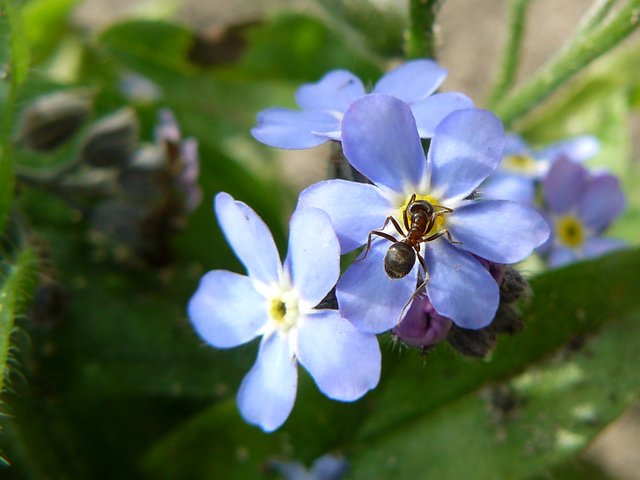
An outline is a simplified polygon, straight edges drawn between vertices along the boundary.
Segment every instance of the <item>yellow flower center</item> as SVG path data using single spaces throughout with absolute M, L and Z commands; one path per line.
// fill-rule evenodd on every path
M 282 330 L 287 331 L 293 327 L 296 323 L 299 315 L 298 306 L 298 299 L 293 295 L 283 292 L 281 296 L 273 298 L 271 300 L 269 308 L 269 316 L 278 326 Z
M 502 168 L 507 171 L 517 173 L 534 173 L 536 170 L 536 161 L 531 156 L 525 155 L 508 155 L 503 158 L 502 163 Z
M 576 248 L 582 245 L 584 240 L 584 230 L 582 225 L 576 217 L 569 215 L 559 219 L 556 224 L 556 233 L 559 241 L 568 247 Z
M 415 194 L 414 202 L 421 201 L 425 201 L 432 205 L 436 214 L 436 217 L 433 225 L 425 235 L 431 235 L 443 229 L 446 211 L 442 209 L 437 200 L 432 195 Z M 396 217 L 401 225 L 404 227 L 404 223 L 403 216 L 413 196 L 413 194 L 405 199 L 404 203 L 399 208 Z M 410 228 L 412 225 L 411 218 L 408 214 L 407 221 Z

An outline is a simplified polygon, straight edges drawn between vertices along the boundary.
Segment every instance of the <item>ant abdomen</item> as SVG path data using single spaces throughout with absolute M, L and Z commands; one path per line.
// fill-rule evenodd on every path
M 388 276 L 392 278 L 402 278 L 410 273 L 415 263 L 416 255 L 414 248 L 403 242 L 396 242 L 389 247 L 384 259 L 384 269 Z

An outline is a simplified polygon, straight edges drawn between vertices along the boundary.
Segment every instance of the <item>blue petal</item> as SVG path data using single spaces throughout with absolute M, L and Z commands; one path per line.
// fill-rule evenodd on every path
M 603 173 L 590 178 L 587 182 L 578 203 L 578 215 L 584 224 L 597 231 L 602 231 L 618 216 L 624 211 L 625 205 L 625 198 L 620 186 L 618 178 L 611 174 Z
M 523 203 L 533 205 L 535 198 L 534 180 L 520 175 L 505 174 L 496 170 L 480 187 L 480 192 L 483 198 L 499 200 L 509 200 Z
M 378 239 L 373 241 L 372 246 L 365 259 L 354 262 L 345 272 L 338 282 L 336 293 L 340 314 L 363 332 L 380 333 L 395 327 L 399 323 L 403 308 L 410 298 L 416 288 L 418 262 L 407 276 L 400 279 L 390 279 L 384 269 L 384 258 L 391 243 L 378 237 L 373 237 Z
M 454 212 L 447 216 L 447 227 L 454 240 L 462 242 L 460 247 L 490 261 L 498 263 L 513 263 L 522 260 L 531 254 L 535 248 L 543 244 L 549 236 L 549 228 L 546 221 L 532 208 L 520 203 L 500 200 L 489 200 L 485 201 L 474 202 L 458 208 Z
M 417 186 L 423 179 L 426 169 L 426 161 L 412 112 L 407 104 L 391 96 L 380 94 L 370 94 L 354 102 L 345 113 L 342 123 L 342 138 L 344 154 L 352 165 L 375 184 L 387 187 L 396 192 L 404 192 L 407 186 Z
M 343 70 L 334 70 L 326 74 L 321 80 L 316 83 L 306 84 L 300 87 L 296 93 L 296 101 L 301 108 L 305 110 L 319 110 L 339 112 L 344 112 L 353 101 L 365 94 L 364 86 L 359 78 L 350 72 Z
M 381 355 L 376 335 L 361 332 L 334 310 L 319 310 L 299 321 L 298 325 L 297 356 L 299 361 L 309 372 L 322 392 L 330 398 L 342 401 L 355 401 L 378 384 L 381 367 Z
M 506 140 L 503 156 L 512 155 L 531 155 L 531 149 L 521 136 L 516 134 L 510 133 L 505 134 Z
M 313 476 L 313 480 L 342 480 L 348 470 L 349 466 L 344 457 L 336 456 L 330 454 L 326 454 L 314 461 L 311 470 L 311 475 Z
M 442 238 L 426 244 L 425 258 L 430 271 L 430 279 L 427 285 L 427 294 L 436 311 L 441 315 L 449 318 L 460 327 L 470 329 L 478 329 L 487 326 L 493 319 L 499 303 L 499 289 L 495 280 L 484 266 L 468 253 L 457 248 Z
M 271 284 L 279 282 L 281 267 L 280 257 L 270 231 L 263 221 L 252 209 L 242 202 L 236 201 L 228 193 L 222 192 L 216 195 L 214 203 L 217 217 L 226 239 L 247 270 L 249 277 L 265 284 Z
M 548 257 L 547 262 L 550 268 L 557 268 L 577 261 L 578 257 L 577 253 L 572 249 L 562 246 L 554 246 L 550 252 Z
M 300 195 L 297 207 L 313 207 L 318 208 L 328 213 L 333 227 L 339 239 L 343 255 L 364 244 L 370 231 L 381 227 L 393 209 L 388 200 L 381 195 L 380 189 L 372 185 L 340 180 L 330 180 L 317 183 L 304 190 Z
M 447 71 L 432 60 L 421 59 L 408 62 L 385 74 L 378 82 L 375 87 L 374 92 L 391 95 L 407 103 L 417 102 L 424 99 L 430 95 L 439 87 L 446 77 Z
M 225 348 L 234 347 L 249 341 L 256 337 L 259 331 L 268 321 L 268 317 L 264 297 L 255 290 L 251 281 L 248 277 L 227 271 L 218 270 L 207 273 L 201 280 L 199 286 L 188 305 L 188 315 L 197 333 L 208 343 L 219 348 Z
M 549 171 L 543 181 L 543 191 L 545 200 L 550 211 L 556 213 L 565 213 L 577 207 L 580 198 L 586 185 L 588 175 L 588 171 L 581 165 L 565 158 L 561 158 L 553 163 Z
M 302 149 L 314 147 L 324 143 L 335 136 L 333 132 L 340 131 L 340 119 L 328 113 L 320 111 L 297 111 L 278 108 L 271 108 L 258 113 L 257 124 L 251 131 L 255 139 L 269 146 L 285 149 Z
M 315 208 L 299 208 L 294 213 L 290 222 L 289 248 L 286 263 L 293 284 L 302 299 L 310 304 L 309 308 L 316 306 L 335 285 L 340 274 L 340 245 L 331 225 L 329 217 L 326 213 Z
M 493 172 L 500 162 L 505 142 L 503 127 L 499 119 L 488 111 L 477 109 L 457 110 L 444 119 L 437 127 L 428 154 L 431 171 L 431 191 L 437 199 L 461 198 L 470 194 Z
M 575 137 L 561 142 L 556 143 L 545 149 L 540 150 L 536 155 L 537 158 L 548 160 L 552 162 L 562 157 L 575 161 L 581 162 L 597 155 L 600 149 L 600 144 L 596 137 L 588 135 Z
M 596 257 L 615 250 L 627 247 L 629 245 L 624 241 L 616 238 L 596 237 L 591 237 L 586 240 L 583 247 L 584 251 L 586 257 Z
M 434 134 L 436 126 L 447 116 L 451 113 L 457 110 L 470 108 L 474 107 L 473 101 L 468 97 L 460 93 L 451 92 L 436 94 L 431 96 L 422 101 L 417 102 L 410 105 L 412 111 L 414 115 L 419 134 L 421 138 L 431 138 Z
M 267 432 L 273 431 L 280 427 L 287 419 L 293 407 L 295 401 L 297 385 L 297 371 L 296 360 L 290 350 L 288 336 L 275 333 L 262 340 L 256 362 L 252 368 L 244 378 L 239 390 L 237 400 L 241 415 L 249 423 L 257 425 Z

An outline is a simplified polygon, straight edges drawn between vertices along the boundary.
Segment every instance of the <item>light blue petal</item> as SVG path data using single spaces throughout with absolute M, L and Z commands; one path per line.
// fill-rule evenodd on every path
M 412 271 L 406 276 L 400 279 L 390 279 L 384 269 L 384 258 L 389 247 L 392 243 L 379 237 L 373 237 L 379 239 L 372 242 L 372 247 L 364 260 L 355 261 L 345 272 L 338 282 L 336 293 L 340 314 L 363 332 L 376 333 L 381 333 L 394 327 L 400 322 L 402 310 L 416 289 L 418 265 L 417 261 Z
M 426 161 L 412 112 L 407 104 L 391 96 L 380 94 L 370 94 L 354 102 L 345 113 L 342 123 L 342 138 L 344 154 L 351 164 L 361 173 L 375 184 L 387 187 L 397 192 L 404 192 L 406 185 L 416 185 L 423 180 L 426 169 Z
M 615 250 L 627 247 L 629 245 L 624 241 L 616 238 L 598 237 L 591 237 L 586 240 L 583 247 L 586 257 L 596 257 Z
M 547 261 L 549 268 L 557 268 L 577 261 L 578 257 L 577 253 L 572 249 L 562 246 L 557 246 L 553 247 L 549 254 Z
M 369 232 L 382 226 L 386 218 L 392 211 L 392 207 L 387 199 L 382 196 L 379 188 L 373 185 L 339 180 L 329 180 L 314 184 L 303 191 L 300 195 L 297 208 L 308 207 L 320 208 L 329 215 L 333 227 L 339 239 L 343 255 L 366 243 Z
M 535 248 L 543 244 L 549 236 L 550 232 L 546 221 L 532 208 L 517 202 L 497 200 L 488 200 L 470 203 L 457 209 L 447 217 L 447 227 L 454 240 L 461 242 L 460 247 L 490 261 L 505 264 L 518 262 L 529 256 Z
M 241 415 L 249 423 L 257 425 L 267 432 L 273 431 L 280 427 L 287 419 L 293 407 L 295 401 L 297 385 L 297 367 L 295 358 L 290 350 L 287 336 L 276 333 L 262 339 L 256 363 L 244 378 L 239 390 L 237 400 Z
M 236 201 L 228 193 L 222 192 L 215 196 L 214 206 L 217 217 L 225 237 L 239 259 L 247 270 L 249 277 L 266 284 L 279 283 L 279 273 L 281 269 L 281 264 L 279 254 L 270 231 L 264 222 L 252 209 L 242 202 Z
M 603 173 L 592 177 L 587 182 L 578 203 L 578 215 L 584 224 L 596 231 L 603 231 L 617 217 L 623 212 L 626 204 L 625 197 L 621 189 L 619 179 L 613 175 L 607 173 Z
M 488 111 L 477 109 L 457 110 L 446 117 L 437 127 L 430 146 L 428 158 L 431 170 L 431 190 L 438 199 L 460 198 L 470 194 L 495 170 L 501 159 L 505 141 L 503 128 L 499 119 Z
M 457 110 L 470 108 L 474 107 L 473 101 L 468 97 L 460 93 L 451 92 L 432 95 L 421 101 L 411 104 L 410 107 L 414 115 L 419 134 L 421 138 L 431 138 L 434 134 L 436 126 L 447 116 L 451 113 Z
M 439 87 L 446 77 L 447 71 L 432 60 L 421 59 L 407 62 L 384 75 L 378 82 L 375 87 L 374 92 L 391 95 L 407 103 L 417 102 L 424 99 L 430 95 Z
M 450 318 L 459 327 L 470 329 L 478 329 L 487 326 L 493 319 L 499 303 L 499 287 L 487 269 L 468 253 L 457 248 L 442 238 L 426 244 L 425 258 L 430 271 L 430 279 L 427 285 L 427 294 L 433 306 L 440 315 Z
M 529 146 L 520 135 L 512 133 L 508 133 L 504 136 L 506 137 L 506 141 L 503 156 L 511 155 L 533 155 Z
M 290 223 L 289 249 L 286 264 L 291 276 L 292 283 L 302 298 L 312 306 L 316 306 L 335 285 L 340 274 L 340 245 L 331 225 L 329 217 L 326 213 L 315 208 L 298 208 L 292 216 Z
M 543 181 L 543 194 L 549 210 L 555 213 L 565 213 L 577 207 L 579 200 L 582 195 L 587 182 L 588 172 L 583 166 L 566 158 L 561 158 L 554 162 Z
M 271 108 L 258 113 L 257 124 L 251 131 L 255 139 L 269 146 L 285 149 L 304 149 L 314 147 L 324 143 L 335 136 L 335 132 L 340 130 L 340 120 L 331 114 L 320 111 L 297 111 L 278 108 Z
M 342 480 L 349 468 L 349 464 L 344 457 L 337 456 L 330 454 L 326 454 L 314 461 L 311 470 L 311 475 L 313 476 L 313 480 Z
M 210 345 L 220 348 L 229 348 L 248 342 L 257 336 L 259 331 L 268 321 L 268 317 L 264 298 L 255 289 L 251 281 L 248 277 L 227 271 L 217 270 L 206 273 L 201 280 L 198 288 L 188 304 L 188 315 L 197 333 Z
M 587 135 L 572 138 L 552 145 L 547 148 L 541 150 L 536 153 L 536 158 L 544 159 L 552 162 L 562 157 L 579 162 L 589 159 L 597 155 L 600 149 L 600 143 L 596 137 Z
M 321 80 L 315 83 L 306 84 L 300 87 L 296 93 L 296 101 L 301 108 L 305 110 L 319 110 L 339 112 L 344 112 L 353 101 L 365 94 L 364 86 L 359 78 L 349 71 L 343 70 L 334 70 L 326 74 Z
M 484 198 L 499 200 L 509 200 L 523 203 L 533 205 L 535 198 L 535 183 L 533 179 L 518 175 L 504 174 L 496 170 L 482 185 L 479 190 L 480 194 Z
M 361 332 L 334 310 L 319 310 L 299 321 L 298 327 L 298 347 L 297 356 L 299 361 L 309 372 L 322 392 L 330 398 L 342 401 L 355 401 L 378 384 L 381 367 L 381 355 L 376 335 Z

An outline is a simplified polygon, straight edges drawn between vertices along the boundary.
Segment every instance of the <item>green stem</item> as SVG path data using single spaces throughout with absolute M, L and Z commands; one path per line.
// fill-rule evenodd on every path
M 410 25 L 407 42 L 406 51 L 406 55 L 408 59 L 419 58 L 435 58 L 436 54 L 435 25 L 436 15 L 443 0 L 410 0 Z
M 494 108 L 496 112 L 507 126 L 523 116 L 549 96 L 576 73 L 585 67 L 592 61 L 609 50 L 633 32 L 640 24 L 640 0 L 631 0 L 614 18 L 602 26 L 595 29 L 587 35 L 575 37 L 575 40 L 548 62 L 531 80 L 498 103 Z
M 617 0 L 596 0 L 582 18 L 578 27 L 578 35 L 583 35 L 588 33 L 591 31 L 601 23 L 607 15 Z
M 491 107 L 497 103 L 513 85 L 519 65 L 522 42 L 524 34 L 526 16 L 529 4 L 529 0 L 509 0 L 508 21 L 509 28 L 508 37 L 506 41 L 501 66 L 499 72 L 487 103 Z

